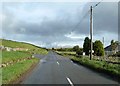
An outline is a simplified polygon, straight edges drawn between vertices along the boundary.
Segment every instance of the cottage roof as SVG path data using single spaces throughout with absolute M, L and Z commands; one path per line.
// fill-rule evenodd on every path
M 112 51 L 112 48 L 110 44 L 109 46 L 108 46 L 104 48 L 106 52 L 107 51 Z M 120 45 L 117 46 L 119 47 L 117 47 L 120 52 Z

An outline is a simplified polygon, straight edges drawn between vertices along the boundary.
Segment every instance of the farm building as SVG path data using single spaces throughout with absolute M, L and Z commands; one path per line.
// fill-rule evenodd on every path
M 112 48 L 110 44 L 109 46 L 108 46 L 104 48 L 105 52 L 105 55 L 108 55 L 106 56 L 111 55 L 115 54 L 115 53 L 120 51 L 120 45 L 119 45 L 114 49 L 116 50 L 112 50 Z

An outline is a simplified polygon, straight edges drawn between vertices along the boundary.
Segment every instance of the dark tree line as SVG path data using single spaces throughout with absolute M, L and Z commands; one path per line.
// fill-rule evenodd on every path
M 61 51 L 73 51 L 73 48 L 58 48 L 54 50 Z
M 102 42 L 99 40 L 95 40 L 97 41 L 93 42 L 93 47 L 94 53 L 92 54 L 99 56 L 103 56 L 104 54 L 104 48 Z M 91 41 L 87 36 L 84 41 L 83 48 L 83 52 L 85 52 L 85 55 L 89 55 L 90 53 L 90 45 Z
M 81 48 L 77 45 L 73 47 L 73 51 L 75 51 L 77 55 L 82 55 L 83 53 L 83 49 Z
M 85 52 L 85 55 L 89 55 L 90 45 L 90 40 L 87 36 L 84 41 L 83 48 L 83 52 Z
M 81 48 L 77 45 L 72 48 L 62 48 L 54 49 L 53 47 L 53 50 L 62 51 L 72 51 L 76 52 L 77 55 L 83 55 L 83 51 L 85 54 L 85 55 L 89 55 L 90 53 L 90 49 L 91 39 L 90 41 L 89 37 L 86 37 L 84 40 L 83 48 Z M 93 52 L 94 50 L 93 55 L 100 56 L 104 56 L 105 53 L 103 45 L 101 41 L 99 40 L 95 40 L 97 41 L 93 42 Z M 112 49 L 112 51 L 115 51 L 116 48 L 120 43 L 117 41 L 112 40 L 111 43 L 111 45 L 110 45 Z M 116 54 L 117 56 L 118 54 L 120 57 L 120 54 L 119 54 L 120 52 Z

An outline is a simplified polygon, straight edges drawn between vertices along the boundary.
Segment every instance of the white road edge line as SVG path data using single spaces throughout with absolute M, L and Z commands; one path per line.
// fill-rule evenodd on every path
M 77 65 L 77 64 L 74 63 L 74 65 L 78 66 Z
M 56 63 L 59 65 L 59 62 Z
M 67 77 L 66 77 L 71 86 L 74 86 L 71 80 Z

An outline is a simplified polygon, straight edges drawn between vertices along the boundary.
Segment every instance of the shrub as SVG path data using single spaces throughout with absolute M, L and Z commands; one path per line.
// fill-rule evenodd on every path
M 82 49 L 78 49 L 76 52 L 77 55 L 82 55 L 83 53 Z

